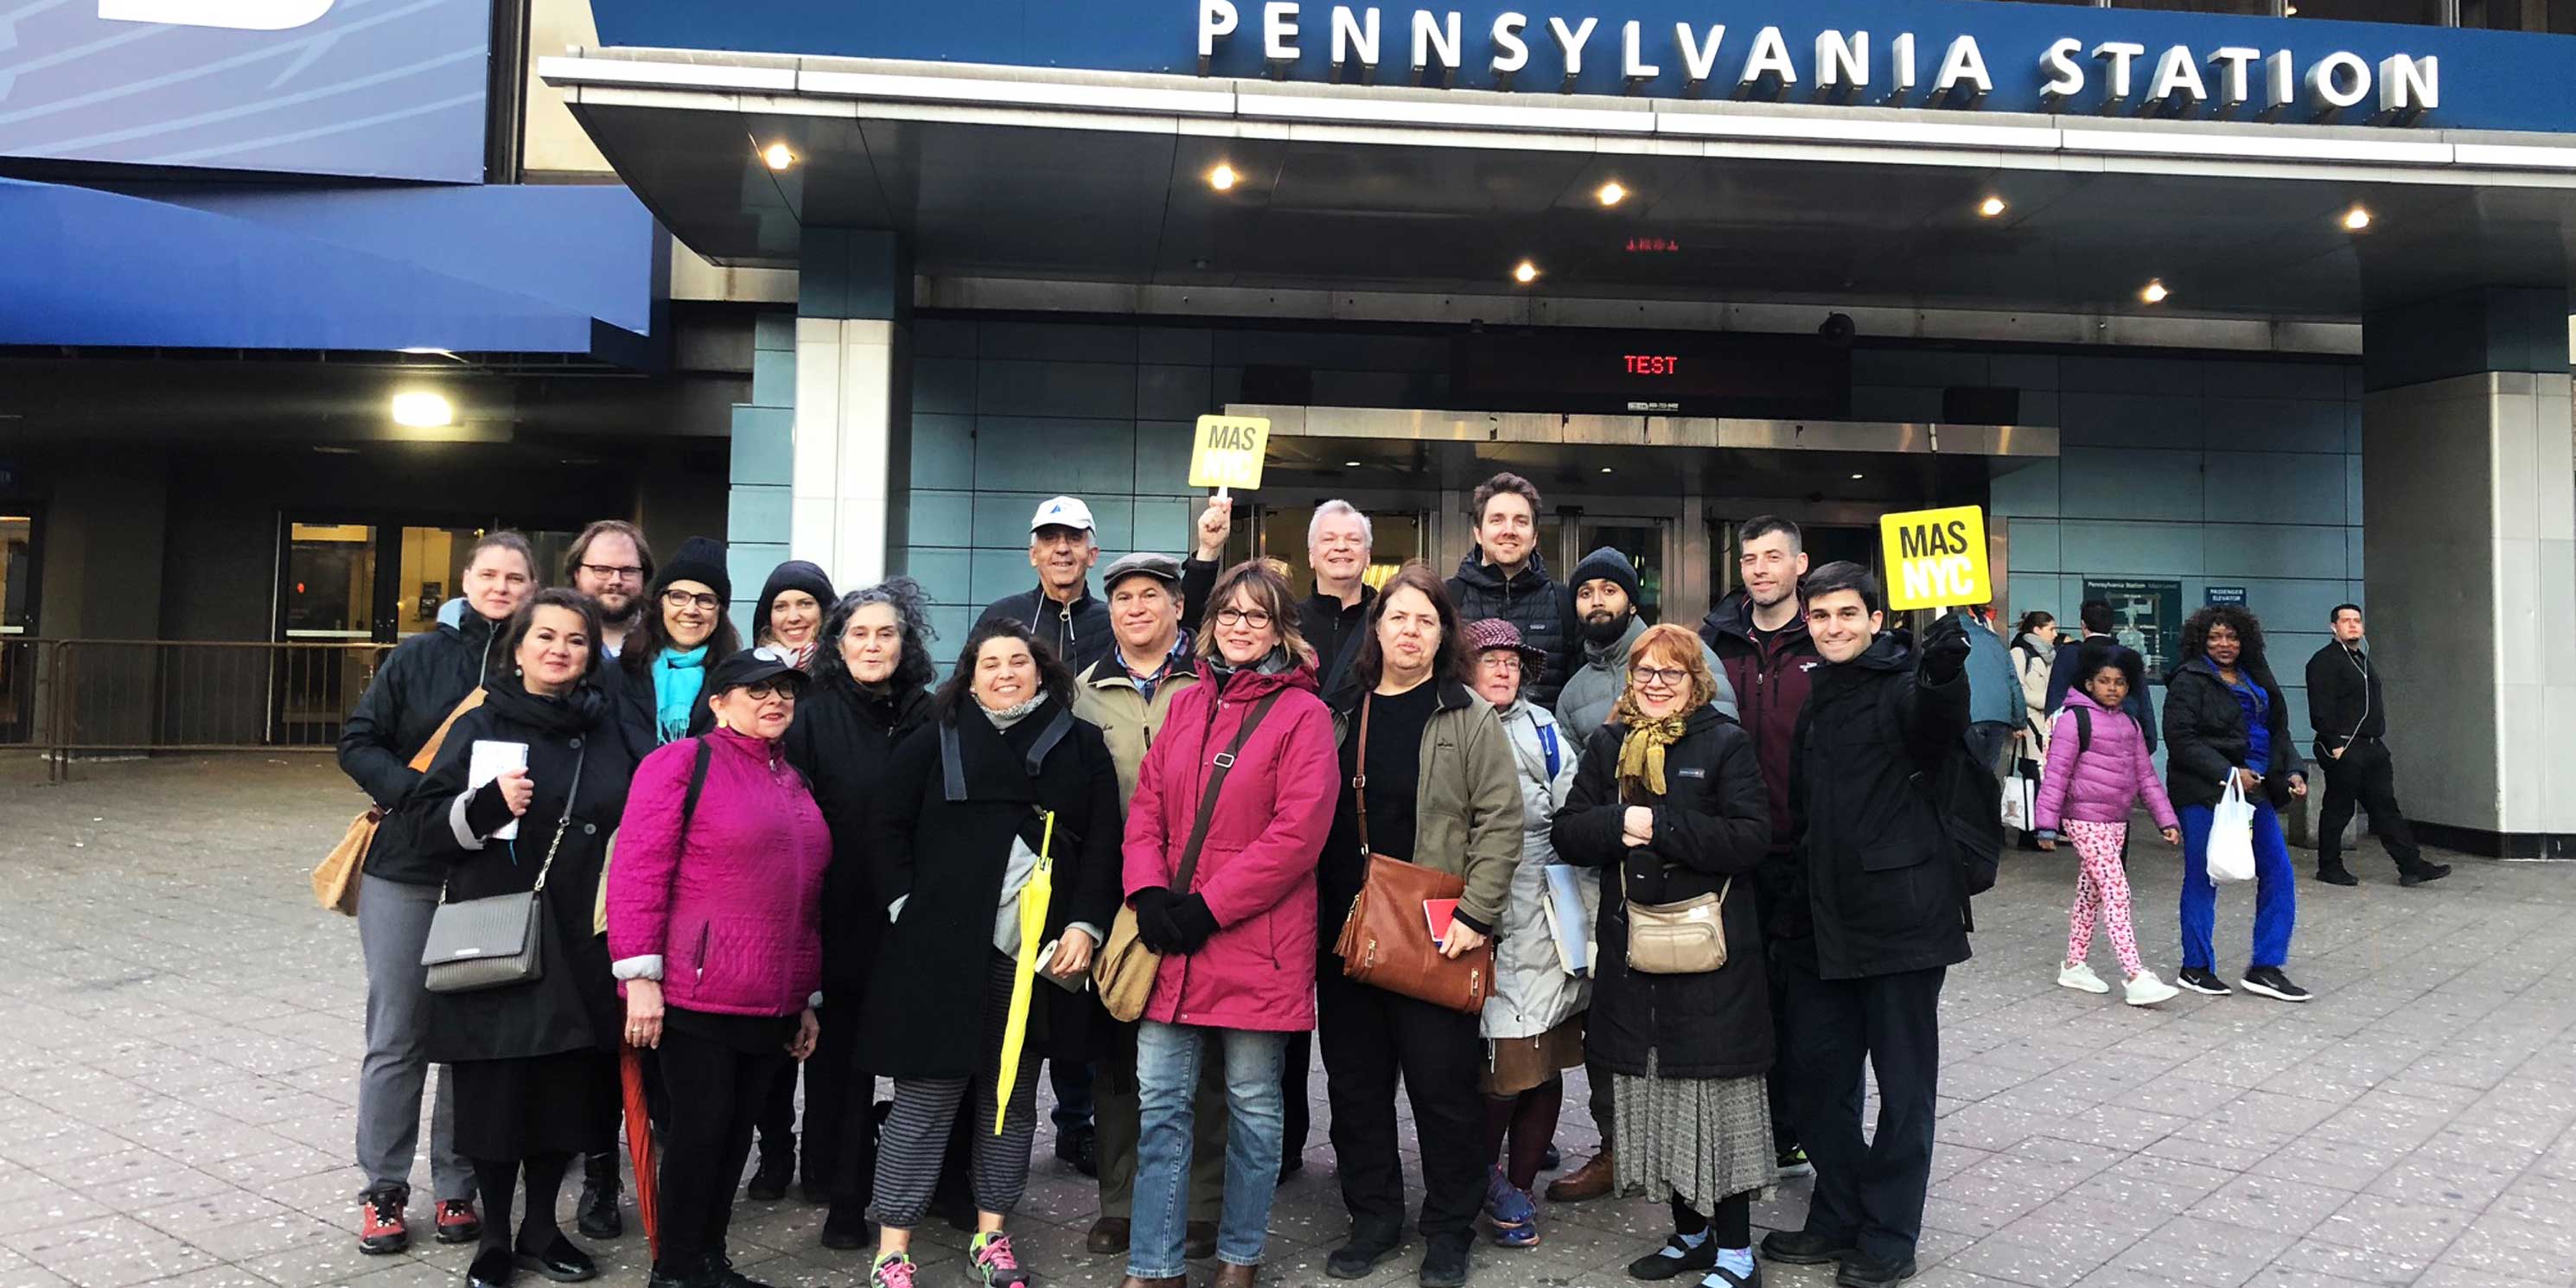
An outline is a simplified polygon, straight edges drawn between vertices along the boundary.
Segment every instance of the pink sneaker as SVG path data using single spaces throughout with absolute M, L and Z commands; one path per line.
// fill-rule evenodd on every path
M 898 1253 L 886 1257 L 875 1264 L 868 1282 L 869 1288 L 914 1288 L 916 1268 L 915 1264 L 908 1255 Z
M 1008 1235 L 1000 1232 L 976 1235 L 970 1246 L 971 1263 L 981 1275 L 986 1288 L 1025 1288 L 1029 1281 L 1029 1275 L 1017 1262 Z

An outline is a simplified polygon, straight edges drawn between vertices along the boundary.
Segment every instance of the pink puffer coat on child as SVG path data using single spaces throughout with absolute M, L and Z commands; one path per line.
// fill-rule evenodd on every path
M 2176 815 L 2137 723 L 2123 712 L 2106 712 L 2081 688 L 2071 688 L 2048 739 L 2048 752 L 2036 806 L 2037 831 L 2058 833 L 2064 820 L 2110 823 L 2126 823 L 2142 795 L 2159 829 L 2178 826 Z M 2079 735 L 2080 722 L 2089 722 L 2089 741 Z

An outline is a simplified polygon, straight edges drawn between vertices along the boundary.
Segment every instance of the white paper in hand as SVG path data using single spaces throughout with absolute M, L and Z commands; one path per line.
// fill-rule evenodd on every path
M 495 780 L 501 773 L 513 769 L 525 769 L 528 763 L 528 745 L 524 743 L 478 739 L 472 743 L 467 790 L 477 790 Z M 519 833 L 519 819 L 513 818 L 510 822 L 492 834 L 494 839 L 515 841 Z

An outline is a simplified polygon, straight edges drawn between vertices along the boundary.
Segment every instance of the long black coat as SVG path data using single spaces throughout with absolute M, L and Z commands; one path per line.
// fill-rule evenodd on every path
M 863 1001 L 885 928 L 887 900 L 877 897 L 872 857 L 875 847 L 873 814 L 886 800 L 886 779 L 896 748 L 908 734 L 930 722 L 931 696 L 926 690 L 881 694 L 868 693 L 837 669 L 817 679 L 801 701 L 784 741 L 786 757 L 804 776 L 832 834 L 833 856 L 826 873 L 822 898 L 823 985 L 828 1006 L 835 997 L 854 1007 Z
M 623 669 L 623 661 L 610 663 L 615 675 L 602 675 L 601 687 L 612 702 L 615 715 L 631 755 L 639 762 L 663 744 L 659 730 L 656 693 L 649 665 L 640 671 Z M 702 737 L 714 728 L 714 717 L 703 687 L 693 709 L 687 736 Z M 711 670 L 718 660 L 710 647 L 707 666 Z
M 870 1071 L 895 1078 L 963 1078 L 983 1067 L 994 929 L 1012 838 L 1021 836 L 1034 852 L 1042 842 L 1038 807 L 1056 812 L 1053 890 L 1041 943 L 1058 938 L 1066 925 L 1084 921 L 1106 933 L 1120 901 L 1123 828 L 1115 765 L 1098 728 L 1076 719 L 1031 776 L 1024 758 L 1063 706 L 1053 698 L 1002 733 L 970 701 L 956 718 L 965 799 L 949 800 L 939 719 L 913 732 L 897 747 L 883 786 L 885 807 L 874 814 L 876 897 L 885 905 L 904 898 L 902 913 L 885 934 L 860 1027 Z M 1094 1001 L 1040 980 L 1034 982 L 1028 1048 L 1053 1058 L 1088 1059 Z
M 2245 765 L 2251 747 L 2243 707 L 2204 655 L 2184 661 L 2169 677 L 2163 717 L 2168 759 L 2167 788 L 2175 807 L 2215 805 L 2224 795 L 2225 781 L 2235 768 Z M 2267 665 L 2258 660 L 2245 663 L 2243 672 L 2266 690 L 2269 698 L 2270 762 L 2263 783 L 2264 793 L 2276 809 L 2288 807 L 2290 780 L 2305 776 L 2306 766 L 2290 733 L 2287 702 Z
M 486 703 L 458 720 L 440 754 L 401 808 L 416 858 L 445 871 L 447 903 L 531 890 L 544 867 L 542 975 L 532 983 L 462 994 L 431 994 L 427 1055 L 432 1062 L 532 1057 L 582 1049 L 614 1050 L 622 1016 L 604 938 L 594 932 L 594 915 L 609 837 L 620 819 L 634 766 L 601 694 L 589 687 L 564 701 L 529 696 L 511 676 L 487 684 Z M 533 794 L 515 842 L 488 839 L 488 831 L 508 818 L 482 809 L 457 810 L 476 739 L 526 743 Z M 580 781 L 567 818 L 567 793 L 573 790 L 577 761 Z M 550 869 L 545 857 L 561 828 Z
M 1852 662 L 1819 666 L 1797 727 L 1791 786 L 1794 856 L 1805 883 L 1818 971 L 1827 979 L 1858 978 L 1957 964 L 1970 958 L 1965 922 L 1966 894 L 1951 843 L 1928 787 L 1947 755 L 1960 744 L 1968 725 L 1969 691 L 1964 673 L 1940 685 L 1920 682 L 1911 641 L 1903 632 L 1885 632 Z
M 1751 740 L 1741 727 L 1708 705 L 1690 715 L 1683 736 L 1665 749 L 1666 793 L 1625 802 L 1617 780 L 1617 759 L 1626 730 L 1615 722 L 1597 729 L 1584 751 L 1570 796 L 1553 820 L 1552 841 L 1560 860 L 1605 870 L 1596 934 L 1599 949 L 1586 1032 L 1587 1056 L 1616 1073 L 1643 1076 L 1650 1047 L 1662 1077 L 1733 1078 L 1764 1074 L 1774 1059 L 1764 936 L 1759 923 L 1754 876 L 1770 846 L 1767 792 Z M 1721 892 L 1728 961 L 1717 971 L 1697 974 L 1642 974 L 1628 970 L 1626 898 L 1651 905 Z M 1632 849 L 1622 840 L 1624 811 L 1628 804 L 1648 806 L 1655 814 L 1653 842 Z

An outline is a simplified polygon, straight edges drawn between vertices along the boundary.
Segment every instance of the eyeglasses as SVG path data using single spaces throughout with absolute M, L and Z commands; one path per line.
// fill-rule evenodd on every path
M 665 606 L 676 610 L 694 606 L 704 611 L 713 612 L 722 608 L 723 600 L 711 593 L 696 593 L 673 589 L 663 592 L 662 601 Z
M 600 564 L 582 563 L 576 565 L 576 569 L 608 582 L 629 581 L 641 581 L 645 571 L 639 566 L 616 566 Z
M 1219 625 L 1229 627 L 1249 627 L 1253 629 L 1264 629 L 1270 626 L 1273 620 L 1272 615 L 1267 610 L 1226 607 L 1216 612 L 1215 619 Z
M 777 697 L 792 703 L 798 698 L 798 688 L 793 685 L 762 682 L 743 686 L 742 693 L 756 701 L 764 701 Z
M 1685 669 L 1638 666 L 1631 668 L 1629 674 L 1634 682 L 1643 686 L 1679 686 L 1687 680 L 1689 672 Z

